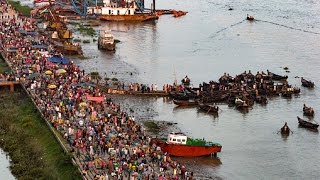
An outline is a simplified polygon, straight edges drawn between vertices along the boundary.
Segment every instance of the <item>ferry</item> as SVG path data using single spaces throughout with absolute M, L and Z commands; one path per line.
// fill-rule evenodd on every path
M 165 152 L 170 153 L 168 154 L 172 156 L 185 157 L 195 157 L 202 156 L 215 155 L 215 157 L 218 152 L 221 152 L 222 146 L 218 143 L 209 142 L 202 139 L 193 139 L 188 137 L 183 133 L 169 133 L 166 141 L 158 140 L 157 139 L 156 144 Z
M 98 49 L 105 49 L 109 51 L 114 51 L 115 49 L 115 40 L 113 36 L 110 31 L 101 31 L 98 39 Z

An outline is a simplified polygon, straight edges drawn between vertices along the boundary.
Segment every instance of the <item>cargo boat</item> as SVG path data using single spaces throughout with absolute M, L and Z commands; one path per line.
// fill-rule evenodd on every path
M 105 31 L 101 31 L 98 39 L 98 49 L 105 49 L 109 51 L 114 51 L 115 49 L 115 41 L 113 35 L 112 36 L 111 32 Z
M 153 0 L 153 2 L 152 9 L 147 11 L 144 7 L 144 2 L 140 0 L 105 0 L 104 3 L 103 7 L 88 7 L 88 14 L 94 14 L 99 15 L 99 19 L 101 20 L 110 21 L 133 21 L 131 22 L 152 21 L 156 20 L 159 18 L 158 14 L 155 10 L 155 0 Z
M 159 17 L 155 14 L 144 14 L 140 13 L 142 14 L 126 15 L 102 15 L 100 16 L 100 20 L 109 21 L 148 21 L 157 20 Z
M 167 140 L 166 141 L 160 140 L 156 140 L 156 144 L 161 147 L 162 150 L 172 156 L 187 157 L 195 157 L 202 156 L 215 155 L 216 157 L 217 152 L 221 152 L 222 147 L 220 144 L 206 141 L 205 140 L 188 138 L 185 134 L 181 133 L 170 133 Z

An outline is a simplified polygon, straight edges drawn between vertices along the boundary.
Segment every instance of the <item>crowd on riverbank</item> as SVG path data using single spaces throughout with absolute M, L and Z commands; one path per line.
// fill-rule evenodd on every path
M 16 18 L 15 13 L 8 5 L 6 1 L 2 0 L 0 2 L 7 11 L 3 14 L 9 14 L 9 19 L 1 19 L 0 31 L 1 53 L 11 66 L 16 79 L 20 80 L 31 95 L 36 104 L 50 123 L 61 133 L 73 150 L 75 156 L 77 157 L 84 175 L 89 174 L 94 174 L 95 179 L 122 179 L 126 178 L 135 179 L 193 179 L 193 173 L 188 171 L 183 165 L 174 161 L 158 147 L 152 143 L 151 138 L 147 136 L 145 128 L 136 122 L 135 118 L 122 111 L 120 106 L 116 104 L 110 99 L 96 86 L 91 81 L 91 76 L 86 74 L 75 63 L 59 64 L 55 64 L 48 61 L 48 57 L 61 56 L 60 53 L 54 50 L 46 53 L 32 46 L 37 45 L 50 46 L 48 37 L 37 31 L 37 24 L 34 20 L 23 17 Z M 31 35 L 23 34 L 19 32 L 21 30 L 38 32 Z M 15 51 L 7 51 L 11 48 L 15 48 Z
M 174 91 L 179 88 L 180 88 L 181 85 L 172 84 L 174 85 L 169 84 L 165 84 L 161 87 L 160 87 L 156 84 L 150 84 L 152 85 L 147 84 L 133 83 L 129 83 L 127 84 L 123 82 L 118 82 L 120 81 L 112 83 L 111 84 L 107 82 L 103 85 L 108 88 L 114 88 L 118 90 L 125 90 L 133 92 L 149 93 L 153 92 L 162 91 L 166 93 L 173 91 Z

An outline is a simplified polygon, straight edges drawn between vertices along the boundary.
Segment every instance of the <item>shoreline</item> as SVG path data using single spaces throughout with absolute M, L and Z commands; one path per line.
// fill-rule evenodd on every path
M 72 163 L 68 154 L 64 153 L 63 149 L 51 133 L 42 119 L 41 115 L 37 110 L 30 98 L 27 95 L 24 89 L 16 87 L 15 92 L 10 92 L 5 89 L 1 89 L 1 100 L 0 105 L 3 107 L 0 111 L 1 118 L 0 127 L 0 138 L 2 139 L 0 142 L 0 146 L 9 156 L 11 160 L 9 170 L 17 178 L 28 177 L 30 172 L 32 176 L 37 177 L 36 174 L 32 174 L 32 170 L 21 172 L 18 169 L 23 167 L 36 169 L 39 168 L 28 165 L 31 160 L 25 159 L 32 154 L 38 154 L 38 156 L 32 157 L 37 159 L 37 162 L 34 158 L 34 163 L 41 166 L 35 162 L 45 165 L 46 168 L 51 168 L 50 173 L 53 178 L 73 177 L 80 178 L 77 168 Z M 0 62 L 6 62 L 0 55 Z M 6 129 L 9 127 L 15 131 Z M 29 126 L 32 129 L 24 129 Z M 33 142 L 36 138 L 37 143 Z M 40 170 L 36 172 L 40 174 Z M 1 71 L 3 67 L 0 67 Z M 41 134 L 37 133 L 41 131 Z M 17 131 L 20 133 L 15 133 Z
M 102 103 L 86 102 L 91 108 L 98 109 L 103 105 L 104 108 L 93 115 L 93 112 L 76 106 L 71 107 L 76 114 L 85 113 L 85 117 L 88 115 L 92 119 L 82 119 L 88 126 L 79 125 L 70 114 L 61 114 L 62 109 L 61 102 L 54 106 L 55 102 L 63 100 L 55 98 L 55 93 L 59 93 L 69 90 L 64 87 L 69 87 L 73 84 L 63 84 L 56 78 L 77 78 L 72 72 L 78 72 L 78 82 L 88 82 L 87 77 L 76 65 L 71 64 L 62 66 L 67 71 L 66 75 L 57 75 L 50 78 L 49 82 L 45 80 L 42 74 L 37 79 L 32 78 L 45 85 L 44 88 L 39 88 L 35 81 L 26 80 L 26 74 L 20 72 L 15 74 L 22 80 L 22 86 L 31 98 L 47 124 L 62 146 L 66 145 L 71 149 L 63 148 L 67 151 L 72 151 L 74 161 L 78 166 L 86 179 L 93 179 L 93 177 L 116 176 L 124 178 L 128 177 L 149 177 L 154 178 L 164 176 L 171 178 L 176 179 L 180 176 L 186 178 L 187 172 L 186 168 L 174 161 L 172 161 L 170 157 L 153 145 L 149 145 L 151 141 L 150 137 L 145 135 L 145 128 L 139 124 L 135 122 L 134 117 L 128 115 L 127 113 L 120 110 L 120 106 L 115 104 L 107 98 L 105 94 L 97 93 L 95 91 L 99 92 L 99 88 L 95 87 L 93 92 L 91 87 L 87 88 L 78 88 L 80 87 L 71 88 L 71 93 L 81 90 L 89 93 L 93 93 L 94 96 L 103 96 L 106 101 Z M 22 67 L 13 57 L 3 55 L 4 59 L 12 69 Z M 82 134 L 87 130 L 101 125 L 102 123 L 105 129 L 94 129 L 99 132 L 99 136 L 92 134 Z M 123 151 L 126 159 L 121 159 L 117 154 L 113 154 L 115 149 Z M 39 64 L 44 65 L 32 59 L 31 61 L 35 65 L 39 65 L 37 70 L 40 74 L 43 72 L 42 68 Z M 102 141 L 98 142 L 100 135 L 109 137 Z M 80 93 L 80 101 L 74 102 L 79 104 L 83 99 L 81 98 L 84 94 Z M 43 103 L 49 100 L 53 103 L 52 105 Z M 118 136 L 109 136 L 112 131 Z M 46 62 L 47 58 L 42 58 L 40 62 Z M 105 148 L 99 144 L 101 142 L 109 148 Z M 193 172 L 187 176 L 192 179 Z M 59 85 L 53 87 L 50 83 Z M 123 168 L 114 168 L 119 166 L 121 164 Z M 59 135 L 54 131 L 60 131 Z M 29 22 L 29 19 L 22 20 Z M 24 39 L 18 39 L 17 40 L 24 41 Z M 80 133 L 83 138 L 79 138 Z M 32 23 L 31 29 L 34 27 Z M 35 27 L 34 31 L 38 31 Z M 1 37 L 2 41 L 3 41 L 4 37 Z M 123 143 L 127 144 L 125 147 Z M 6 45 L 2 47 L 6 48 Z

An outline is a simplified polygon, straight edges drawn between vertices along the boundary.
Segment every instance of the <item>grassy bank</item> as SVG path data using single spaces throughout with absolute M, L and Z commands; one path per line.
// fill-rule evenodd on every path
M 0 91 L 0 146 L 6 152 L 8 152 L 11 159 L 10 168 L 14 176 L 20 179 L 81 179 L 80 174 L 75 166 L 73 166 L 70 156 L 65 154 L 60 146 L 35 107 L 32 102 L 24 92 L 15 92 L 13 93 L 5 91 Z
M 14 6 L 14 9 L 22 14 L 22 15 L 27 16 L 31 16 L 31 10 L 32 10 L 29 6 L 25 6 L 21 5 L 20 1 L 16 1 L 10 0 L 8 2 L 13 8 Z
M 78 28 L 76 30 L 80 32 L 80 34 L 90 36 L 92 37 L 96 35 L 97 34 L 95 30 L 91 27 L 87 27 L 80 24 L 78 24 Z
M 8 72 L 6 73 L 11 72 L 10 68 L 9 67 L 4 60 L 2 60 L 1 54 L 0 56 L 0 72 L 1 74 L 5 72 Z

